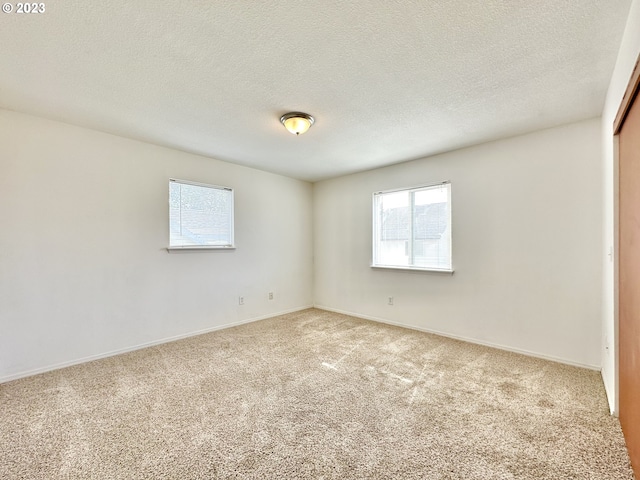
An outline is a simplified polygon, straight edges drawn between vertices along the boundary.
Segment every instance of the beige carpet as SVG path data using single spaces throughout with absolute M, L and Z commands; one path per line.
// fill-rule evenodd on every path
M 307 310 L 0 385 L 0 479 L 289 479 L 302 478 L 325 479 L 633 479 L 618 421 L 609 415 L 599 373 L 318 310 Z

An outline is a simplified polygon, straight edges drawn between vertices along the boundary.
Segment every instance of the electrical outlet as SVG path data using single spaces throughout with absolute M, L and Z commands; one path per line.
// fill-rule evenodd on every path
M 239 296 L 239 305 L 244 305 L 244 298 L 243 296 Z
M 273 292 L 269 292 L 268 297 L 269 300 L 273 300 L 274 299 L 274 295 Z
M 389 298 L 388 296 L 388 305 L 394 305 L 394 297 L 390 296 Z

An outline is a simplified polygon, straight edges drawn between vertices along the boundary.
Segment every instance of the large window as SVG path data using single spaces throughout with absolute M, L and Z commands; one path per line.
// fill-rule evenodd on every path
M 195 183 L 171 179 L 169 183 L 170 229 L 170 248 L 233 248 L 233 190 L 229 188 Z
M 447 182 L 437 185 L 374 193 L 373 203 L 373 267 L 381 267 L 429 270 L 452 271 L 451 232 L 451 185 Z

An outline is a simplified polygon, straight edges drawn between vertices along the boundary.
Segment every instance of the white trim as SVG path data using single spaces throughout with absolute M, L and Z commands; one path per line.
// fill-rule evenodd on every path
M 5 376 L 0 378 L 0 384 L 15 380 L 72 366 L 114 356 L 187 338 L 208 333 L 233 327 L 287 314 L 308 309 L 314 306 L 309 305 L 288 310 L 268 314 L 239 321 L 208 328 L 144 343 L 129 347 L 99 354 L 87 356 L 82 358 L 22 372 Z
M 432 184 L 424 184 L 416 186 L 411 187 L 397 188 L 388 190 L 378 191 L 374 192 L 373 195 L 399 192 L 406 191 L 413 191 L 441 186 L 447 184 L 451 184 L 450 180 L 439 182 Z
M 373 264 L 369 267 L 376 269 L 400 270 L 404 270 L 420 272 L 435 273 L 440 273 L 453 274 L 455 269 L 443 269 L 429 268 L 417 267 L 401 266 L 397 266 L 379 265 Z
M 607 387 L 607 377 L 606 379 L 604 368 L 601 371 L 601 378 L 604 386 L 605 392 L 607 398 L 607 402 L 611 416 L 619 418 L 619 413 L 617 407 L 617 395 L 615 395 L 615 401 L 616 399 L 615 405 L 612 404 L 611 399 L 610 393 Z
M 170 246 L 165 248 L 169 253 L 177 251 L 194 250 L 234 250 L 236 249 L 235 245 L 214 246 L 212 245 L 191 245 L 187 246 Z
M 601 367 L 599 366 L 580 363 L 561 358 L 497 344 L 463 336 L 455 335 L 432 329 L 410 325 L 381 318 L 341 310 L 315 304 L 314 308 L 347 315 L 372 321 L 437 335 L 444 337 L 463 341 L 469 343 L 485 346 L 540 359 L 596 371 L 601 371 Z
M 189 181 L 173 178 L 169 178 L 169 181 L 172 182 L 189 185 L 205 187 L 223 190 L 232 191 L 233 191 L 233 188 L 224 186 L 209 184 L 197 182 Z

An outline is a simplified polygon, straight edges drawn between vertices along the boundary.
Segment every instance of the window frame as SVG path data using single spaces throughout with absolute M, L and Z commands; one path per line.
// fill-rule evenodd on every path
M 454 273 L 452 243 L 453 245 L 452 218 L 452 190 L 450 181 L 444 181 L 433 184 L 426 184 L 410 187 L 399 188 L 373 192 L 372 197 L 372 255 L 370 267 L 376 269 L 399 270 L 404 270 L 418 272 L 425 272 L 446 273 L 450 274 Z M 382 263 L 377 263 L 379 246 L 377 238 L 381 232 L 382 225 L 379 224 L 378 217 L 379 212 L 377 202 L 377 198 L 381 195 L 403 192 L 413 193 L 419 191 L 431 189 L 447 185 L 448 227 L 450 231 L 449 238 L 449 268 L 428 267 L 412 265 L 390 265 Z M 413 207 L 414 203 L 412 199 L 410 203 Z M 410 229 L 413 225 L 413 221 L 411 221 Z M 412 241 L 409 248 L 413 248 Z M 411 234 L 410 240 L 413 238 Z
M 235 200 L 235 193 L 233 188 L 229 187 L 184 180 L 173 178 L 169 178 L 168 204 L 169 210 L 169 245 L 166 250 L 170 251 L 201 250 L 214 251 L 217 250 L 235 250 Z M 221 245 L 171 245 L 171 183 L 200 187 L 216 190 L 222 190 L 230 192 L 229 218 L 230 222 L 229 226 L 230 230 L 229 240 L 229 244 Z

